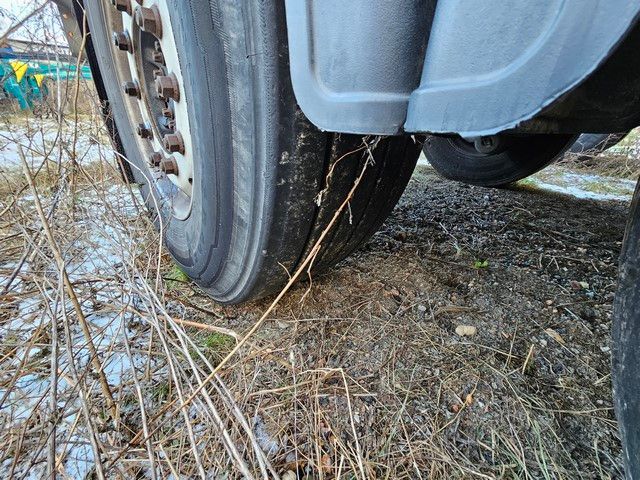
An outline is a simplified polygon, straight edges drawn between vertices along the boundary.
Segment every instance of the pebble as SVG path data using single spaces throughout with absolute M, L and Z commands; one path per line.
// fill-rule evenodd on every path
M 460 336 L 472 336 L 476 334 L 477 330 L 475 326 L 465 325 L 458 325 L 455 330 L 455 333 Z

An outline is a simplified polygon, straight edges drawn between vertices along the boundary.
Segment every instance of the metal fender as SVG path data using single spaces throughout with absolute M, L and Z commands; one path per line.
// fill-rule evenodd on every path
M 522 122 L 528 121 L 580 84 L 612 54 L 638 20 L 640 4 L 637 0 L 437 0 L 308 0 L 285 0 L 289 42 L 291 78 L 300 107 L 310 120 L 321 129 L 364 134 L 393 134 L 403 132 L 459 133 L 466 136 L 488 135 L 515 128 Z

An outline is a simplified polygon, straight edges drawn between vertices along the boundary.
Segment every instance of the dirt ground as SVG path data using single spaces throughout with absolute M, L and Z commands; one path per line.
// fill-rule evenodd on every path
M 610 332 L 618 253 L 622 239 L 629 200 L 597 201 L 541 190 L 531 182 L 506 190 L 489 190 L 442 180 L 429 166 L 419 165 L 401 201 L 379 232 L 359 251 L 330 272 L 297 285 L 217 377 L 210 373 L 267 308 L 272 298 L 239 307 L 218 306 L 187 280 L 159 247 L 158 235 L 112 165 L 109 149 L 95 153 L 97 142 L 86 142 L 93 156 L 109 159 L 74 171 L 42 176 L 35 196 L 20 173 L 5 167 L 0 202 L 0 279 L 4 286 L 27 251 L 27 260 L 7 291 L 0 292 L 0 430 L 4 431 L 0 453 L 1 477 L 40 478 L 46 470 L 48 449 L 54 453 L 56 467 L 64 478 L 92 478 L 103 470 L 108 478 L 239 478 L 243 474 L 291 479 L 412 478 L 622 478 L 621 456 L 610 385 Z M 64 260 L 80 310 L 69 302 L 54 260 L 56 246 Z M 44 240 L 34 205 L 40 196 L 57 245 Z M 83 317 L 93 342 L 94 354 L 82 329 Z
M 454 478 L 458 477 L 541 478 L 620 478 L 620 448 L 611 401 L 609 333 L 618 252 L 622 241 L 627 205 L 622 202 L 597 203 L 530 189 L 489 190 L 443 181 L 429 167 L 419 167 L 398 207 L 366 247 L 324 277 L 315 279 L 308 295 L 304 284 L 278 308 L 275 320 L 261 332 L 261 346 L 278 358 L 254 366 L 252 390 L 265 391 L 255 403 L 277 438 L 294 435 L 297 415 L 315 419 L 315 430 L 298 433 L 298 446 L 312 456 L 324 458 L 327 471 L 342 463 L 340 451 L 361 450 L 369 475 L 381 478 Z M 218 324 L 242 332 L 268 304 L 222 309 L 210 304 L 226 318 Z M 455 332 L 459 326 L 476 327 L 475 336 L 460 336 Z M 306 381 L 312 390 L 297 395 L 295 385 Z M 195 293 L 190 301 L 205 306 L 209 300 Z

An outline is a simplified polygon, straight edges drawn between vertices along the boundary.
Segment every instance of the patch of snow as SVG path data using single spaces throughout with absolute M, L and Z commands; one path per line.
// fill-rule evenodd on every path
M 589 199 L 599 201 L 606 201 L 613 200 L 622 201 L 629 200 L 630 196 L 628 195 L 620 195 L 600 193 L 588 191 L 576 186 L 565 186 L 549 183 L 537 181 L 533 180 L 532 184 L 539 189 L 569 195 L 581 199 Z
M 75 151 L 77 161 L 86 164 L 104 160 L 109 147 L 102 145 L 96 141 L 87 125 L 79 124 L 76 136 L 73 124 L 64 124 L 60 132 L 57 124 L 51 120 L 41 119 L 28 124 L 21 124 L 5 125 L 0 131 L 0 168 L 11 170 L 21 168 L 21 162 L 18 152 L 18 145 L 22 145 L 27 161 L 32 168 L 38 168 L 44 159 L 45 152 L 50 153 L 49 159 L 55 161 L 59 158 L 61 147 L 63 157 L 67 159 L 69 151 Z
M 280 442 L 269 433 L 266 425 L 262 417 L 257 414 L 254 418 L 254 433 L 256 440 L 261 448 L 269 458 L 270 457 L 274 456 L 281 448 Z
M 587 199 L 599 201 L 630 201 L 635 190 L 636 182 L 632 180 L 587 173 L 572 172 L 556 166 L 552 166 L 522 181 L 523 184 L 528 184 L 540 189 L 572 196 L 581 199 Z
M 92 448 L 86 439 L 75 436 L 69 442 L 70 447 L 68 448 L 66 452 L 64 465 L 66 474 L 72 478 L 83 479 L 89 478 L 95 464 L 95 460 Z
M 125 315 L 108 307 L 115 304 L 126 305 L 133 301 L 117 276 L 137 248 L 127 222 L 138 217 L 136 204 L 127 188 L 120 185 L 113 185 L 98 193 L 90 189 L 83 191 L 77 200 L 81 213 L 73 230 L 78 239 L 68 238 L 61 246 L 70 278 L 75 281 L 91 279 L 91 295 L 80 296 L 82 309 L 90 326 L 93 342 L 100 358 L 107 381 L 117 391 L 119 386 L 130 379 L 133 370 L 142 371 L 149 359 L 133 350 L 131 359 L 123 346 L 125 330 L 128 338 L 136 338 L 136 331 L 128 327 Z M 51 385 L 49 374 L 49 354 L 44 354 L 40 346 L 27 347 L 39 327 L 45 332 L 49 330 L 50 314 L 43 307 L 43 298 L 33 291 L 22 298 L 21 293 L 34 287 L 23 284 L 18 276 L 11 287 L 15 294 L 10 317 L 0 322 L 0 338 L 11 338 L 16 347 L 12 357 L 6 359 L 8 365 L 16 368 L 26 361 L 29 365 L 11 390 L 0 389 L 0 398 L 7 396 L 0 409 L 0 423 L 5 428 L 22 425 L 29 418 L 46 418 L 51 414 L 48 397 Z M 92 448 L 82 432 L 84 420 L 80 419 L 72 438 L 68 439 L 77 414 L 63 416 L 57 425 L 58 454 L 62 455 L 66 449 L 63 466 L 68 478 L 87 478 L 95 465 Z M 58 381 L 58 399 L 67 399 L 58 404 L 61 412 L 77 412 L 80 405 L 77 393 L 70 393 L 74 387 L 67 380 L 71 375 L 67 349 L 61 346 L 58 359 L 60 374 Z M 90 357 L 88 345 L 77 321 L 72 319 L 71 332 L 75 366 L 81 374 L 89 367 Z M 40 460 L 37 468 L 26 471 L 32 459 L 26 457 L 19 462 L 20 476 L 27 478 L 41 478 L 46 469 Z M 52 279 L 58 278 L 57 266 L 51 257 L 46 265 L 38 265 L 38 269 L 47 271 Z M 5 281 L 16 266 L 16 262 L 4 262 L 2 266 L 2 276 Z M 0 467 L 0 478 L 6 478 L 12 462 L 4 462 Z M 11 377 L 2 375 L 0 370 L 0 378 L 6 386 Z M 73 305 L 68 300 L 63 307 L 73 313 Z M 28 272 L 33 267 L 27 262 L 23 267 L 23 272 Z

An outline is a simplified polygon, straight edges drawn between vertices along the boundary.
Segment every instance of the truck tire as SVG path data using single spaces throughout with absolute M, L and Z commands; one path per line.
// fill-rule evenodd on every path
M 527 177 L 542 169 L 563 155 L 576 139 L 576 135 L 561 135 L 543 134 L 545 135 L 495 136 L 491 138 L 497 138 L 495 148 L 491 150 L 481 151 L 473 143 L 458 136 L 441 136 L 431 135 L 427 137 L 423 148 L 426 158 L 434 169 L 445 178 L 468 184 L 486 187 L 502 187 Z
M 379 138 L 321 132 L 306 119 L 295 102 L 290 80 L 284 6 L 282 0 L 253 2 L 233 0 L 146 0 L 142 2 L 85 0 L 91 39 L 124 152 L 149 207 L 163 233 L 164 243 L 178 265 L 204 290 L 221 303 L 237 303 L 270 294 L 282 286 L 316 240 L 366 164 L 367 169 L 347 212 L 342 216 L 317 257 L 316 270 L 328 268 L 353 251 L 378 228 L 395 205 L 410 178 L 420 151 L 420 143 L 408 136 Z
M 614 303 L 612 337 L 612 376 L 614 392 L 613 396 L 623 447 L 627 479 L 640 479 L 640 363 L 639 359 L 640 349 L 640 181 L 634 195 L 619 264 L 618 287 Z

